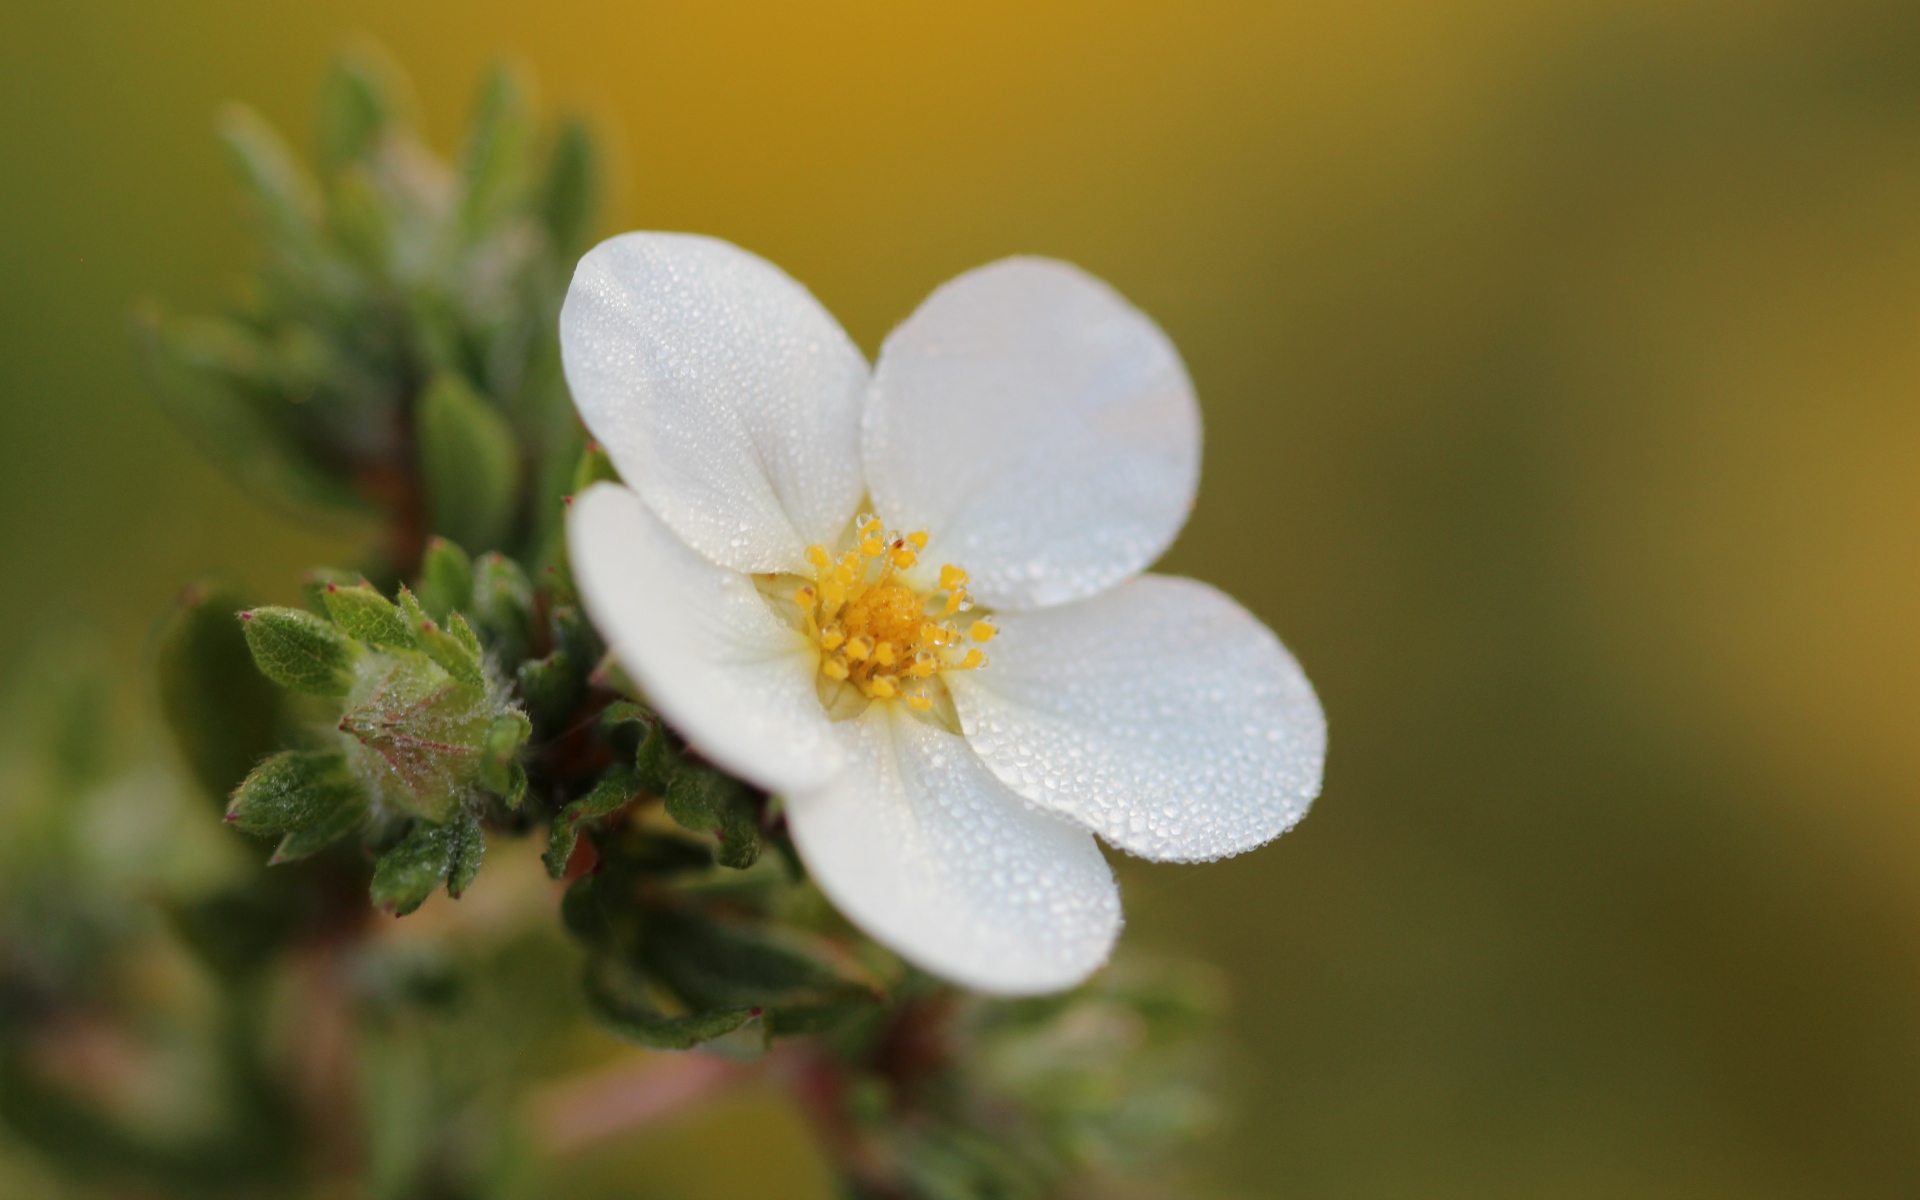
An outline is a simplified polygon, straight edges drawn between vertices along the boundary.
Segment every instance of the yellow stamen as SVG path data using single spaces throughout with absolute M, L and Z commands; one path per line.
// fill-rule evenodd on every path
M 800 583 L 790 594 L 800 611 L 803 631 L 821 648 L 820 674 L 830 681 L 852 683 L 870 701 L 901 700 L 917 713 L 936 709 L 940 698 L 925 693 L 920 685 L 942 671 L 979 669 L 987 660 L 978 649 L 961 650 L 962 643 L 987 644 L 998 632 L 990 620 L 968 617 L 965 624 L 950 619 L 975 608 L 965 589 L 969 574 L 951 563 L 940 568 L 937 587 L 922 592 L 896 573 L 916 568 L 930 540 L 925 532 L 889 532 L 878 518 L 864 513 L 855 523 L 852 548 L 836 555 L 821 545 L 808 546 L 804 556 L 815 574 L 812 583 Z

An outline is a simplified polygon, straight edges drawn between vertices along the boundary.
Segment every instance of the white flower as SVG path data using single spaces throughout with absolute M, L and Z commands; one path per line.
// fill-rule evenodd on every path
M 573 568 L 590 614 L 649 698 L 703 756 L 784 798 L 792 838 L 818 884 L 854 923 L 916 964 L 974 989 L 1011 994 L 1051 991 L 1079 982 L 1107 958 L 1121 921 L 1116 885 L 1094 839 L 1161 861 L 1211 860 L 1265 844 L 1301 818 L 1320 786 L 1326 727 L 1312 687 L 1274 634 L 1229 598 L 1201 582 L 1141 573 L 1178 534 L 1197 488 L 1200 430 L 1192 389 L 1176 350 L 1154 324 L 1101 282 L 1059 261 L 1010 258 L 945 284 L 888 338 L 874 369 L 807 290 L 770 264 L 720 240 L 636 232 L 603 242 L 581 261 L 560 315 L 564 368 L 580 413 L 630 486 L 598 485 L 576 499 L 568 526 Z

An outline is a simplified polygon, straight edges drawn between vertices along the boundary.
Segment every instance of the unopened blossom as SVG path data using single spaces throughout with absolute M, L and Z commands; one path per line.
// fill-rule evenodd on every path
M 941 286 L 887 339 L 873 367 L 811 293 L 772 265 L 723 241 L 687 235 L 633 232 L 602 243 L 580 262 L 560 318 L 564 367 L 579 410 L 627 485 L 599 484 L 575 500 L 568 530 L 573 566 L 587 609 L 647 696 L 705 757 L 782 798 L 795 846 L 821 889 L 854 923 L 916 964 L 972 988 L 1015 995 L 1070 987 L 1105 962 L 1122 922 L 1117 888 L 1095 838 L 1154 861 L 1197 861 L 1240 853 L 1273 839 L 1301 818 L 1320 787 L 1326 726 L 1311 685 L 1273 633 L 1232 600 L 1202 582 L 1143 573 L 1183 526 L 1197 487 L 1201 429 L 1192 387 L 1176 350 L 1153 323 L 1102 282 L 1063 262 L 1019 257 L 987 265 Z

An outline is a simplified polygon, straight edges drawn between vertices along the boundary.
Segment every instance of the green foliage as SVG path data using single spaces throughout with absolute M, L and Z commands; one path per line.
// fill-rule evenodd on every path
M 421 474 L 425 487 L 430 529 L 466 545 L 489 548 L 501 545 L 508 534 L 519 499 L 519 456 L 515 435 L 505 419 L 457 375 L 443 374 L 428 387 L 419 406 L 418 435 Z
M 743 870 L 758 861 L 763 845 L 759 827 L 760 797 L 749 785 L 715 770 L 683 769 L 673 776 L 665 795 L 666 812 L 685 829 L 711 836 L 720 844 L 716 858 L 724 866 Z
M 247 644 L 259 671 L 274 682 L 295 692 L 318 696 L 344 696 L 353 688 L 358 651 L 351 638 L 331 623 L 306 612 L 282 607 L 263 607 L 239 613 Z
M 415 911 L 444 881 L 450 895 L 458 898 L 477 873 L 484 850 L 484 836 L 477 820 L 464 812 L 443 824 L 417 822 L 401 840 L 378 857 L 370 892 L 373 903 L 400 916 Z
M 474 579 L 472 560 L 461 547 L 437 536 L 429 541 L 424 555 L 418 591 L 422 607 L 436 621 L 445 621 L 457 610 L 470 609 L 473 603 Z
M 309 170 L 282 137 L 253 111 L 233 105 L 220 116 L 220 137 L 246 196 L 260 246 L 252 282 L 228 314 L 211 318 L 177 317 L 146 305 L 134 325 L 141 363 L 155 393 L 196 444 L 250 492 L 286 511 L 314 518 L 378 516 L 387 537 L 385 575 L 413 573 L 427 534 L 441 531 L 477 548 L 536 553 L 551 539 L 559 494 L 521 481 L 562 478 L 576 463 L 579 441 L 560 376 L 554 317 L 597 210 L 598 153 L 581 123 L 568 120 L 544 134 L 521 83 L 510 70 L 495 71 L 480 90 L 457 168 L 444 167 L 418 140 L 397 74 L 375 53 L 343 55 L 328 75 L 315 113 L 315 170 Z
M 805 878 L 777 802 L 700 759 L 624 678 L 574 596 L 564 551 L 561 496 L 619 476 L 602 449 L 585 444 L 562 385 L 554 330 L 559 298 L 597 207 L 598 156 L 577 122 L 544 137 L 519 77 L 504 69 L 486 79 L 456 166 L 437 163 L 411 132 L 402 81 L 376 52 L 345 54 L 327 77 L 314 118 L 315 173 L 248 109 L 223 113 L 220 134 L 244 186 L 260 247 L 247 298 L 222 317 L 138 316 L 139 353 L 163 401 L 210 455 L 261 497 L 305 513 L 373 514 L 383 546 L 357 570 L 319 568 L 302 578 L 308 608 L 249 607 L 226 582 L 191 587 L 158 635 L 155 660 L 166 723 L 198 787 L 228 798 L 227 824 L 276 843 L 268 869 L 204 811 L 108 871 L 95 851 L 100 827 L 192 811 L 160 770 L 115 781 L 101 673 L 64 663 L 37 675 L 0 734 L 29 734 L 32 770 L 0 764 L 0 1122 L 43 1154 L 115 1195 L 489 1197 L 523 1194 L 529 1084 L 575 1061 L 586 1020 L 639 1047 L 749 1058 L 783 1042 L 777 1079 L 792 1083 L 852 1196 L 893 1199 L 1080 1196 L 1149 1177 L 1154 1156 L 1207 1125 L 1201 1040 L 1216 1002 L 1204 976 L 1172 967 L 1115 971 L 1070 995 L 1012 1004 L 970 997 L 914 971 L 849 927 Z M 176 1023 L 206 1033 L 181 1086 L 149 1088 L 192 1111 L 156 1135 L 124 1119 L 126 1096 L 69 1093 L 46 1070 L 77 1023 L 111 1042 L 150 1030 L 158 990 L 205 1004 Z M 557 931 L 543 889 L 512 889 L 391 938 L 371 937 L 379 910 L 404 917 L 443 888 L 454 900 L 543 845 L 546 874 L 568 880 Z M 200 970 L 205 987 L 129 986 L 130 965 L 163 960 L 162 978 Z
M 235 788 L 225 819 L 246 833 L 283 837 L 272 861 L 283 862 L 306 857 L 354 830 L 368 818 L 371 804 L 365 786 L 352 772 L 345 756 L 337 752 L 285 751 L 261 763 Z
M 246 604 L 232 584 L 214 579 L 189 586 L 162 627 L 156 641 L 155 667 L 161 711 L 178 750 L 194 777 L 208 794 L 223 801 L 256 764 L 273 750 L 282 714 L 279 691 L 256 669 L 248 640 L 234 617 Z
M 323 602 L 334 622 L 347 637 L 376 646 L 394 649 L 414 649 L 419 645 L 415 628 L 409 624 L 400 608 L 365 584 L 348 588 L 329 583 L 322 593 Z

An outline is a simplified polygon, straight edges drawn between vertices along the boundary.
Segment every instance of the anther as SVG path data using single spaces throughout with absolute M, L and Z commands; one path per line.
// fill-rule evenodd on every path
M 836 681 L 845 681 L 850 673 L 848 666 L 843 660 L 836 658 L 824 660 L 820 669 L 823 674 Z
M 970 630 L 970 635 L 974 641 L 983 644 L 991 641 L 997 633 L 997 628 L 987 620 L 983 618 L 975 621 Z

